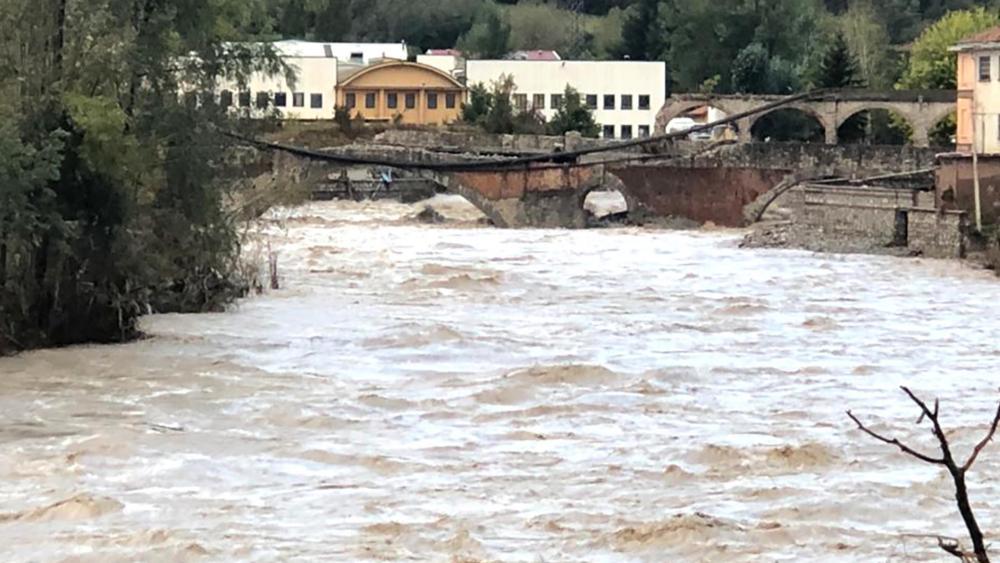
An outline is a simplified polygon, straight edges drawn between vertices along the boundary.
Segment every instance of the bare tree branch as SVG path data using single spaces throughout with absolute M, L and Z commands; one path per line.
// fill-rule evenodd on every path
M 878 440 L 890 445 L 896 446 L 902 451 L 925 462 L 940 465 L 945 465 L 945 460 L 934 458 L 916 451 L 902 443 L 898 439 L 885 437 L 867 428 L 851 411 L 847 411 L 847 415 L 855 422 L 859 429 Z
M 999 404 L 991 426 L 987 435 L 980 443 L 976 445 L 971 455 L 961 469 L 964 472 L 968 471 L 972 466 L 976 460 L 979 454 L 992 439 L 1000 422 L 1000 406 Z
M 937 539 L 939 547 L 946 552 L 964 561 L 968 561 L 968 558 L 962 549 L 960 543 L 957 539 L 938 536 Z
M 884 443 L 895 446 L 910 455 L 928 463 L 945 466 L 953 479 L 955 487 L 955 497 L 959 511 L 968 530 L 973 547 L 973 552 L 965 552 L 957 540 L 937 535 L 938 545 L 942 550 L 964 561 L 979 563 L 989 563 L 988 547 L 984 541 L 984 537 L 976 519 L 970 503 L 966 481 L 966 473 L 981 452 L 992 439 L 1000 422 L 1000 404 L 998 407 L 987 435 L 974 449 L 964 466 L 959 467 L 953 457 L 948 439 L 940 424 L 939 417 L 939 400 L 935 399 L 933 411 L 906 386 L 900 387 L 922 411 L 916 423 L 921 424 L 925 417 L 930 420 L 933 426 L 933 432 L 939 443 L 942 453 L 942 458 L 938 459 L 915 451 L 897 440 L 885 437 L 867 428 L 848 410 L 847 414 L 862 431 Z

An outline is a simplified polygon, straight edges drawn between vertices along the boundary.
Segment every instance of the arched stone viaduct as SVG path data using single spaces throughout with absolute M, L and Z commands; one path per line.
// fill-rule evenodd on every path
M 918 147 L 929 147 L 929 134 L 935 125 L 956 110 L 956 91 L 899 91 L 877 92 L 858 90 L 840 90 L 822 93 L 811 99 L 787 104 L 737 121 L 739 142 L 752 142 L 752 128 L 761 117 L 778 110 L 787 109 L 797 110 L 815 118 L 825 130 L 825 143 L 833 145 L 838 144 L 838 130 L 849 118 L 863 111 L 881 109 L 890 111 L 904 118 L 912 130 L 911 143 Z M 657 115 L 656 126 L 657 133 L 664 133 L 669 121 L 695 108 L 708 105 L 723 111 L 728 115 L 736 115 L 782 100 L 784 96 L 756 95 L 676 94 L 669 97 Z

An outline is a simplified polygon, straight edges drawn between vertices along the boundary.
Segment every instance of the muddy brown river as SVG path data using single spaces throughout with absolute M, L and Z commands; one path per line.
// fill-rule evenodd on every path
M 933 452 L 935 443 L 897 387 L 905 383 L 927 398 L 941 397 L 943 417 L 962 456 L 984 432 L 1000 394 L 1000 283 L 991 275 L 957 262 L 739 249 L 740 233 L 728 231 L 585 230 L 502 230 L 482 227 L 461 200 L 440 197 L 436 204 L 455 222 L 428 227 L 407 219 L 420 208 L 389 203 L 320 203 L 270 213 L 256 235 L 278 253 L 283 289 L 243 301 L 225 314 L 150 316 L 143 321 L 150 338 L 130 344 L 40 351 L 0 361 L 0 561 L 509 561 L 513 562 L 750 561 L 933 561 L 945 558 L 926 534 L 965 535 L 946 475 L 860 435 L 843 413 L 849 407 L 877 428 Z M 1000 444 L 992 444 L 969 475 L 974 505 L 987 536 L 1000 546 Z

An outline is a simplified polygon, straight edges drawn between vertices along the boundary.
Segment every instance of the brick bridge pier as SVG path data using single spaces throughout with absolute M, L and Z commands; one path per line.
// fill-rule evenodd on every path
M 860 112 L 879 109 L 888 110 L 902 117 L 911 128 L 913 145 L 920 147 L 929 147 L 929 134 L 935 125 L 955 111 L 957 95 L 955 91 L 896 91 L 878 92 L 859 90 L 840 90 L 820 94 L 813 98 L 791 103 L 737 121 L 739 142 L 752 142 L 752 128 L 760 118 L 774 111 L 791 109 L 811 116 L 825 129 L 825 143 L 832 145 L 838 144 L 838 129 L 850 118 Z M 736 115 L 765 105 L 783 100 L 784 96 L 752 95 L 676 94 L 669 97 L 657 115 L 656 126 L 657 133 L 663 133 L 670 120 L 683 115 L 693 109 L 705 105 L 717 108 L 730 115 Z

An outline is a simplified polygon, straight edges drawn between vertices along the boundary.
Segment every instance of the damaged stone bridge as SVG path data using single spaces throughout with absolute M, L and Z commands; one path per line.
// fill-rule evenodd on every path
M 663 218 L 679 218 L 736 227 L 745 225 L 745 209 L 791 176 L 802 179 L 851 178 L 924 169 L 933 165 L 935 152 L 917 147 L 765 143 L 716 145 L 679 141 L 657 145 L 655 150 L 634 148 L 633 152 L 592 154 L 569 162 L 559 162 L 556 155 L 552 160 L 505 167 L 440 169 L 434 165 L 497 161 L 496 153 L 481 148 L 479 153 L 434 150 L 432 142 L 418 148 L 383 144 L 359 144 L 322 151 L 340 158 L 410 164 L 396 167 L 396 176 L 429 179 L 448 192 L 461 195 L 479 209 L 497 226 L 507 228 L 581 228 L 588 225 L 588 213 L 583 206 L 588 193 L 601 188 L 620 191 L 628 204 L 629 217 L 636 223 Z M 347 164 L 281 154 L 273 167 L 285 177 L 282 181 L 319 182 L 338 176 Z

